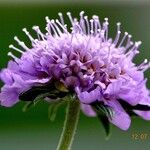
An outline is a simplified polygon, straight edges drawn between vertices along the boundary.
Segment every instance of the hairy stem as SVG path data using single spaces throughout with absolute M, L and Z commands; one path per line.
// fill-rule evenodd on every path
M 66 112 L 66 116 L 65 119 L 62 133 L 57 147 L 57 150 L 70 150 L 73 142 L 76 131 L 79 118 L 80 110 L 79 102 L 76 100 L 70 100 L 69 99 L 67 108 Z

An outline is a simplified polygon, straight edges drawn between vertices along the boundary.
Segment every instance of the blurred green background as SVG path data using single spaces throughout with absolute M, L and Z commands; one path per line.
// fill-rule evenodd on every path
M 21 30 L 22 28 L 27 27 L 32 34 L 31 26 L 35 25 L 39 25 L 44 32 L 45 25 L 45 16 L 49 16 L 51 18 L 57 18 L 57 13 L 62 11 L 65 15 L 67 11 L 72 12 L 73 16 L 77 17 L 80 11 L 83 10 L 90 16 L 96 14 L 100 16 L 101 20 L 105 17 L 109 18 L 110 26 L 109 24 L 110 34 L 113 38 L 116 30 L 115 25 L 119 20 L 122 24 L 122 31 L 127 31 L 132 34 L 135 41 L 142 40 L 141 53 L 135 60 L 139 64 L 145 57 L 150 59 L 150 41 L 149 43 L 150 35 L 150 3 L 141 0 L 133 3 L 131 1 L 125 2 L 120 1 L 113 3 L 113 1 L 81 1 L 83 2 L 67 1 L 70 3 L 60 1 L 56 1 L 51 3 L 37 2 L 31 3 L 31 1 L 23 3 L 18 0 L 15 2 L 7 0 L 7 2 L 4 1 L 0 2 L 0 68 L 6 67 L 7 62 L 10 58 L 7 55 L 9 44 L 14 43 L 13 37 L 16 35 L 21 39 L 28 43 L 29 41 Z M 55 122 L 49 122 L 47 110 L 49 106 L 45 103 L 41 103 L 27 112 L 26 113 L 22 112 L 23 103 L 18 103 L 14 108 L 0 108 L 0 150 L 55 150 L 62 128 L 65 112 L 65 106 L 62 106 L 59 110 Z M 106 141 L 104 132 L 99 121 L 95 118 L 88 118 L 81 113 L 81 115 L 77 132 L 73 146 L 73 150 L 123 150 L 148 150 L 150 146 L 150 122 L 147 122 L 139 118 L 133 118 L 131 128 L 126 132 L 120 130 L 112 125 L 112 135 L 110 140 Z M 149 136 L 144 140 L 137 139 L 137 140 L 132 139 L 133 132 L 138 134 L 145 133 Z M 146 72 L 146 77 L 150 76 L 150 72 Z M 150 80 L 147 85 L 150 87 Z

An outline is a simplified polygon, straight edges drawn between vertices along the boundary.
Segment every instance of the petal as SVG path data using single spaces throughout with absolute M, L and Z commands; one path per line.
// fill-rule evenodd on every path
M 109 121 L 118 127 L 123 130 L 127 130 L 130 126 L 131 120 L 129 116 L 124 110 L 119 103 L 120 102 L 118 102 L 115 100 L 111 100 L 111 102 L 110 100 L 108 104 L 111 108 L 112 106 L 113 112 L 114 110 L 114 114 L 111 120 L 110 118 Z
M 80 105 L 82 110 L 84 114 L 91 117 L 95 117 L 97 115 L 95 111 L 94 111 L 90 105 L 84 104 L 81 103 Z
M 79 79 L 76 77 L 74 76 L 70 76 L 66 78 L 64 82 L 67 87 L 74 87 L 79 85 Z
M 12 72 L 8 69 L 3 69 L 0 73 L 0 79 L 6 84 L 7 84 L 11 85 L 13 82 Z
M 135 113 L 141 117 L 146 120 L 150 120 L 150 111 L 144 111 L 134 110 Z M 145 95 L 146 95 L 148 96 L 142 99 L 141 100 L 139 103 L 139 104 L 146 105 L 150 106 L 150 101 L 149 94 L 149 90 L 145 89 Z
M 146 120 L 150 120 L 150 111 L 142 111 L 134 110 L 135 113 L 141 117 Z
M 97 88 L 89 92 L 85 91 L 86 92 L 80 92 L 79 88 L 78 90 L 76 90 L 78 97 L 81 102 L 85 104 L 89 104 L 97 100 L 100 100 L 101 98 L 101 92 L 100 87 L 97 87 Z
M 133 89 L 133 90 L 128 91 L 130 92 L 125 92 L 125 90 L 121 92 L 120 91 L 119 98 L 127 102 L 131 105 L 137 105 L 138 104 L 140 100 L 140 96 L 138 92 Z
M 10 107 L 17 103 L 19 100 L 18 101 L 19 93 L 17 92 L 17 88 L 13 88 L 9 86 L 5 87 L 7 86 L 3 87 L 1 92 L 0 95 L 0 103 L 1 105 L 6 107 Z

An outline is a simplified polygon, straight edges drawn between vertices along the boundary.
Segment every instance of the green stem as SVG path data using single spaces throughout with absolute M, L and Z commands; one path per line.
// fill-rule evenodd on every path
M 72 145 L 72 141 L 73 142 L 76 131 L 79 118 L 80 109 L 79 102 L 76 100 L 70 100 L 69 99 L 67 108 L 66 113 L 66 118 L 65 118 L 63 130 L 58 144 L 57 149 L 58 150 L 70 150 Z

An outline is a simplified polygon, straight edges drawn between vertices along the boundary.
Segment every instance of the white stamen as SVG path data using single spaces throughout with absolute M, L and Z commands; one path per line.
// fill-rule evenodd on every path
M 24 42 L 19 40 L 17 36 L 15 36 L 14 39 L 18 44 L 19 45 L 23 48 L 28 51 L 29 49 L 25 44 Z
M 53 20 L 51 21 L 47 15 L 45 18 L 48 24 L 48 26 L 49 24 L 51 28 L 55 35 L 55 36 L 59 36 L 58 35 L 55 28 L 54 28 L 53 24 Z
M 23 51 L 17 48 L 13 45 L 11 45 L 13 44 L 9 45 L 9 48 L 16 50 L 16 51 L 21 53 L 21 54 L 25 53 Z
M 121 23 L 119 21 L 117 24 L 117 34 L 115 39 L 113 43 L 113 44 L 117 45 L 118 42 L 120 37 L 121 31 L 120 32 L 120 27 Z
M 142 67 L 145 66 L 148 62 L 148 60 L 146 59 L 138 66 L 138 69 L 144 68 Z
M 65 33 L 69 33 L 68 32 L 64 25 L 60 23 L 58 19 L 56 19 L 56 23 L 58 23 L 58 25 L 62 28 Z
M 22 31 L 25 32 L 25 33 L 29 38 L 31 41 L 32 42 L 34 42 L 34 39 L 27 30 L 26 28 L 23 28 Z
M 132 35 L 129 35 L 128 33 L 128 38 L 127 43 L 125 47 L 127 50 L 132 44 L 133 46 L 133 42 L 131 42 Z
M 16 61 L 19 59 L 15 56 L 15 54 L 14 56 L 12 52 L 8 52 L 8 54 L 7 55 L 11 57 Z
M 40 26 L 33 26 L 32 29 L 37 32 L 38 36 L 39 34 L 38 38 L 39 38 L 41 37 L 43 41 L 45 41 L 45 36 L 41 31 L 39 27 Z M 40 37 L 39 37 L 39 36 L 40 36 Z
M 130 48 L 133 44 L 134 44 L 131 40 L 130 43 L 127 44 L 125 48 L 126 48 L 126 50 Z
M 62 34 L 61 30 L 60 30 L 55 22 L 56 21 L 52 19 L 51 22 L 56 29 L 56 30 L 59 36 L 60 35 Z
M 108 18 L 104 18 L 105 21 L 104 26 L 105 30 L 104 28 L 106 34 L 105 39 L 106 42 L 108 39 L 108 24 L 109 26 Z
M 117 31 L 117 34 L 115 39 L 113 43 L 115 45 L 117 45 L 118 42 L 120 37 L 121 31 Z
M 101 29 L 101 24 L 99 18 L 99 16 L 95 15 L 93 16 L 93 20 L 94 18 L 97 23 L 99 29 Z
M 94 25 L 95 31 L 94 29 L 95 35 L 97 35 L 98 27 L 99 29 L 98 20 L 98 16 L 94 15 L 92 17 L 94 21 Z
M 46 35 L 48 36 L 48 35 L 52 36 L 50 27 L 49 26 L 49 25 L 45 27 L 46 31 L 47 31 Z M 38 35 L 38 39 L 40 39 L 39 34 L 36 35 Z
M 135 43 L 135 47 L 137 48 L 143 43 L 140 41 L 136 42 Z
M 121 31 L 120 30 L 121 23 L 119 21 L 117 24 L 117 31 Z
M 67 15 L 73 27 L 73 24 L 74 22 L 72 16 L 70 12 L 67 12 Z
M 63 15 L 60 11 L 58 14 L 59 15 L 61 24 L 64 25 L 64 22 Z
M 123 37 L 119 45 L 118 46 L 118 47 L 122 46 L 122 45 L 126 38 L 128 34 L 129 33 L 125 32 Z
M 138 70 L 142 70 L 144 72 L 148 69 L 150 68 L 150 61 L 149 63 L 147 59 L 146 59 L 138 66 Z
M 90 32 L 90 27 L 88 19 L 88 16 L 85 16 L 84 18 L 86 22 L 87 28 L 87 33 L 89 36 Z
M 144 72 L 150 68 L 150 62 L 148 62 L 147 65 L 144 66 L 143 71 Z
M 86 33 L 86 29 L 84 19 L 84 11 L 81 11 L 80 14 L 80 25 L 82 29 L 83 32 Z
M 92 18 L 90 21 L 91 30 L 90 33 L 93 34 L 94 34 L 93 25 L 94 20 Z

